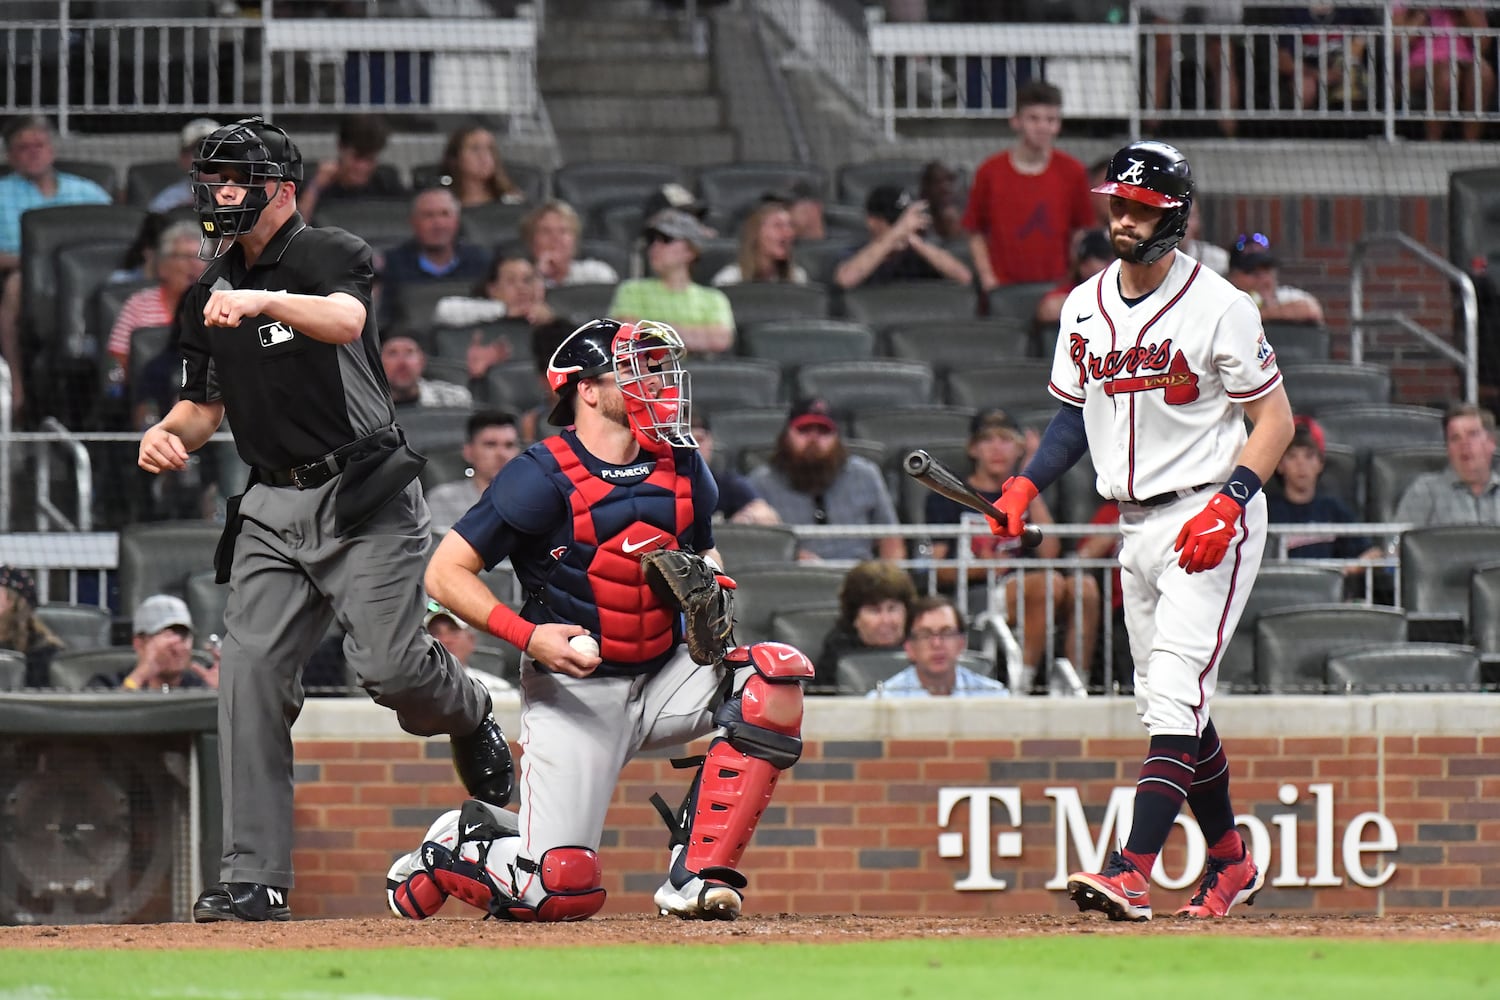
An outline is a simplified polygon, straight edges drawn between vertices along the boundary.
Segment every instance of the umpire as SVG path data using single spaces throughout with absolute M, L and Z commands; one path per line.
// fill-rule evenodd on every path
M 347 634 L 343 649 L 361 684 L 377 703 L 395 710 L 402 729 L 417 735 L 451 734 L 456 767 L 471 796 L 502 806 L 510 798 L 513 764 L 484 688 L 421 628 L 424 605 L 421 583 L 429 537 L 429 513 L 416 477 L 425 460 L 407 446 L 394 412 L 382 366 L 371 299 L 371 249 L 349 232 L 308 227 L 295 208 L 303 171 L 302 156 L 286 132 L 255 117 L 219 128 L 200 142 L 192 173 L 195 204 L 204 234 L 199 254 L 212 263 L 183 299 L 175 323 L 183 361 L 181 401 L 141 438 L 139 466 L 152 473 L 181 468 L 229 416 L 239 454 L 252 470 L 249 489 L 232 503 L 215 562 L 220 582 L 230 581 L 221 664 L 219 751 L 223 798 L 222 882 L 202 892 L 192 911 L 197 922 L 289 920 L 288 890 L 292 887 L 293 750 L 290 729 L 304 702 L 299 670 L 334 620 Z

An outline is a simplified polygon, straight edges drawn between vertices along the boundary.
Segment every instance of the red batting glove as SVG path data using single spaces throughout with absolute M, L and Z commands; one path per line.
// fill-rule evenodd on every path
M 992 517 L 986 516 L 989 527 L 993 535 L 1012 538 L 1020 536 L 1026 524 L 1025 518 L 1031 502 L 1037 498 L 1039 491 L 1033 482 L 1024 476 L 1015 476 L 1006 480 L 1003 486 L 1001 496 L 994 506 L 1007 516 L 1004 525 Z
M 1239 520 L 1243 513 L 1243 507 L 1232 498 L 1222 493 L 1216 493 L 1202 511 L 1187 521 L 1179 532 L 1174 549 L 1181 553 L 1178 564 L 1190 574 L 1213 569 L 1219 565 L 1236 533 Z

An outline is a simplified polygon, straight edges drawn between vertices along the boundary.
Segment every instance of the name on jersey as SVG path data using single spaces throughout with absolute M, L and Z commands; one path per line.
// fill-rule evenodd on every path
M 1184 405 L 1196 401 L 1199 395 L 1197 374 L 1192 371 L 1183 353 L 1175 349 L 1170 338 L 1159 343 L 1135 345 L 1123 350 L 1113 350 L 1100 355 L 1090 351 L 1085 336 L 1075 333 L 1070 335 L 1069 346 L 1070 358 L 1078 370 L 1080 385 L 1085 386 L 1091 381 L 1102 382 L 1106 395 L 1111 396 L 1130 393 L 1163 390 L 1163 402 L 1169 405 Z
M 605 468 L 600 470 L 599 477 L 607 481 L 621 481 L 639 479 L 648 475 L 655 467 L 654 461 L 623 468 Z

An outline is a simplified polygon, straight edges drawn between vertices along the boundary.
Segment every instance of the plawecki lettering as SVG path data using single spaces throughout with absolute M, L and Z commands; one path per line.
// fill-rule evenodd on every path
M 947 827 L 957 804 L 968 804 L 968 831 L 942 832 L 938 838 L 939 857 L 969 859 L 968 872 L 953 884 L 958 891 L 1004 891 L 1008 882 L 993 875 L 994 858 L 1020 858 L 1023 854 L 1021 789 L 1014 787 L 956 787 L 939 789 L 938 826 Z M 1333 785 L 1325 783 L 1306 786 L 1315 803 L 1312 875 L 1302 875 L 1298 848 L 1299 816 L 1294 812 L 1272 814 L 1269 826 L 1255 815 L 1239 814 L 1235 819 L 1257 864 L 1270 875 L 1269 885 L 1279 888 L 1338 887 L 1345 879 L 1336 873 Z M 1113 788 L 1096 836 L 1091 830 L 1077 787 L 1047 787 L 1043 792 L 1053 803 L 1056 869 L 1044 888 L 1063 891 L 1071 870 L 1099 871 L 1116 843 L 1128 839 L 1135 791 L 1134 786 Z M 1365 868 L 1365 854 L 1390 854 L 1398 849 L 1395 829 L 1387 817 L 1377 812 L 1363 812 L 1350 819 L 1343 830 L 1340 854 L 1344 873 L 1350 882 L 1369 889 L 1387 883 L 1397 866 L 1385 860 L 1372 871 Z M 1160 857 L 1152 873 L 1154 882 L 1174 891 L 1195 884 L 1206 862 L 1206 843 L 1191 815 L 1179 815 L 1174 823 L 1186 834 L 1186 856 L 1182 873 L 1168 873 Z M 1296 785 L 1283 784 L 1277 792 L 1282 805 L 1293 806 L 1302 796 Z M 1001 824 L 1014 828 L 996 831 L 997 806 Z M 1274 827 L 1277 864 L 1271 865 Z M 1375 827 L 1374 839 L 1364 839 L 1369 827 Z M 1077 857 L 1077 865 L 1069 867 L 1070 857 Z

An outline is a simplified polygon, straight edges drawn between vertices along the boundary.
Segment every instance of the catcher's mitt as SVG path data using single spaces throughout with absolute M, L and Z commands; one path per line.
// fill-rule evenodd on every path
M 708 665 L 718 663 L 732 644 L 734 582 L 715 570 L 714 566 L 698 555 L 679 550 L 660 549 L 647 552 L 640 557 L 646 582 L 664 604 L 682 611 L 685 617 L 685 638 L 691 657 L 697 664 Z

